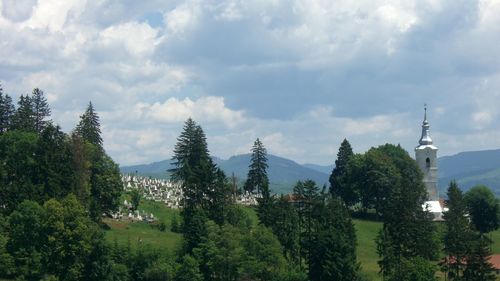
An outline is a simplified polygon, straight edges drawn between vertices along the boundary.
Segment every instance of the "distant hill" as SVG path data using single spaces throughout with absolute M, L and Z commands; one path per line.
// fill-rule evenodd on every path
M 440 194 L 445 195 L 448 184 L 451 180 L 455 179 L 460 187 L 465 191 L 476 185 L 482 184 L 491 188 L 500 197 L 500 149 L 495 150 L 473 151 L 459 153 L 455 155 L 442 157 L 438 159 L 439 182 Z
M 441 196 L 445 195 L 448 184 L 453 179 L 457 180 L 460 187 L 466 191 L 475 185 L 482 184 L 489 187 L 500 197 L 500 149 L 494 150 L 464 152 L 451 156 L 445 156 L 438 159 L 439 171 L 439 187 Z M 301 165 L 291 160 L 273 155 L 268 155 L 268 163 L 269 167 L 268 172 L 272 191 L 276 193 L 287 193 L 291 192 L 294 184 L 299 180 L 311 179 L 318 183 L 320 187 L 327 182 L 334 165 L 324 166 L 313 164 L 307 164 Z M 240 185 L 246 178 L 250 161 L 250 154 L 236 155 L 226 160 L 215 157 L 213 158 L 215 163 L 230 177 L 233 173 L 238 179 Z M 168 177 L 167 170 L 171 168 L 170 159 L 149 164 L 121 167 L 121 173 L 137 173 L 141 175 L 159 178 L 164 178 Z
M 325 166 L 314 164 L 306 163 L 308 164 L 302 164 L 302 166 L 318 171 L 326 174 L 329 175 L 331 174 L 334 167 L 334 165 L 329 165 Z

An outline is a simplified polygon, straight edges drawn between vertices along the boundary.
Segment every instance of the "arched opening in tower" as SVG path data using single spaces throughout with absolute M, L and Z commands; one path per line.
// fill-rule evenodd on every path
M 431 164 L 430 162 L 430 158 L 426 158 L 426 167 L 429 168 L 430 168 Z

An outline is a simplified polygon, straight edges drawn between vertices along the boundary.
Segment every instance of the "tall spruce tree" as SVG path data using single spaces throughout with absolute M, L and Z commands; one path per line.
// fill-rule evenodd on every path
M 74 131 L 86 141 L 100 148 L 102 147 L 103 140 L 102 139 L 101 134 L 99 117 L 95 111 L 91 101 L 88 106 L 84 114 L 80 116 L 80 121 Z
M 252 193 L 256 189 L 258 194 L 262 194 L 263 196 L 267 193 L 269 193 L 269 180 L 267 174 L 267 170 L 268 166 L 267 161 L 267 152 L 262 142 L 257 137 L 252 148 L 251 161 L 246 181 L 244 187 L 245 190 Z
M 31 101 L 32 101 L 33 112 L 35 125 L 35 130 L 39 135 L 46 126 L 49 121 L 45 119 L 50 116 L 51 111 L 48 105 L 46 97 L 44 96 L 44 92 L 38 88 L 35 88 L 32 93 Z
M 312 232 L 314 224 L 314 219 L 313 210 L 315 206 L 321 198 L 319 192 L 319 188 L 313 180 L 307 180 L 303 182 L 299 180 L 295 186 L 294 185 L 293 195 L 297 201 L 296 207 L 299 215 L 300 233 L 300 255 L 305 261 L 309 261 L 312 247 L 313 247 L 313 243 Z
M 122 184 L 118 165 L 107 155 L 102 146 L 102 140 L 98 113 L 94 112 L 93 104 L 90 102 L 84 114 L 80 116 L 80 120 L 74 131 L 74 139 L 81 138 L 83 141 L 84 151 L 89 154 L 88 160 L 90 165 L 89 178 L 90 187 L 89 209 L 91 217 L 94 221 L 99 222 L 101 218 L 102 214 L 108 214 L 118 209 L 119 199 L 122 189 Z M 87 189 L 84 185 L 80 187 L 84 188 L 78 196 L 81 197 Z M 86 177 L 85 171 L 79 171 L 84 173 L 76 178 Z
M 231 190 L 228 185 L 224 173 L 215 164 L 209 154 L 205 133 L 197 123 L 190 118 L 184 124 L 183 130 L 178 138 L 174 150 L 174 155 L 172 159 L 174 168 L 169 170 L 172 180 L 180 183 L 183 191 L 183 197 L 182 202 L 183 208 L 181 214 L 183 218 L 182 232 L 186 241 L 186 251 L 189 252 L 201 242 L 206 232 L 205 227 L 205 223 L 209 218 L 219 224 L 223 224 L 225 220 L 225 215 L 229 204 L 231 204 Z
M 27 132 L 36 132 L 36 127 L 35 116 L 33 110 L 33 105 L 31 97 L 27 95 L 25 96 L 21 95 L 18 102 L 18 107 L 13 117 L 12 127 L 15 129 Z
M 330 192 L 335 195 L 340 197 L 348 206 L 355 204 L 359 201 L 359 196 L 356 191 L 353 187 L 349 182 L 347 178 L 347 168 L 349 160 L 353 157 L 354 154 L 351 146 L 347 139 L 344 139 L 340 146 L 335 163 L 335 166 L 331 174 L 329 179 L 330 185 Z
M 10 96 L 6 94 L 4 96 L 3 90 L 0 83 L 0 133 L 6 132 L 11 126 L 12 122 L 12 119 L 15 112 L 15 109 Z
M 462 191 L 459 188 L 456 181 L 451 181 L 446 195 L 448 196 L 447 205 L 449 210 L 444 213 L 445 228 L 445 232 L 443 237 L 444 251 L 447 257 L 450 262 L 444 265 L 444 269 L 451 280 L 462 280 L 465 267 L 465 260 L 473 239 L 473 233 L 470 228 L 466 203 L 463 197 Z

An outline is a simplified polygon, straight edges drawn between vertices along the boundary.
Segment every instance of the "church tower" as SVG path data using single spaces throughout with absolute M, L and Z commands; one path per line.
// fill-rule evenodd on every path
M 437 174 L 438 170 L 437 163 L 437 152 L 438 148 L 434 146 L 430 135 L 429 128 L 429 124 L 426 113 L 427 108 L 425 106 L 424 120 L 422 126 L 422 132 L 421 137 L 419 141 L 419 145 L 415 149 L 415 155 L 417 163 L 424 175 L 423 180 L 427 190 L 429 197 L 429 201 L 435 201 L 439 199 L 438 188 L 438 179 Z

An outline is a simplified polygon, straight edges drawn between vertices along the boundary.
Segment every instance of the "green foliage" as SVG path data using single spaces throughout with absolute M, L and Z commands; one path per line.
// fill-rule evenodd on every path
M 476 186 L 471 189 L 465 194 L 465 200 L 467 204 L 472 223 L 476 229 L 481 233 L 487 233 L 492 231 L 498 229 L 499 225 L 499 201 L 488 187 L 484 186 Z
M 36 131 L 39 135 L 47 125 L 49 121 L 45 120 L 48 116 L 49 117 L 51 112 L 45 96 L 43 91 L 37 88 L 35 88 L 32 93 L 31 101 L 32 105 L 35 133 Z
M 348 179 L 348 164 L 350 160 L 354 155 L 352 148 L 349 142 L 345 138 L 340 146 L 335 163 L 335 166 L 329 178 L 330 186 L 330 191 L 333 195 L 338 196 L 349 206 L 353 205 L 359 201 L 359 194 L 355 188 L 350 183 Z
M 18 207 L 9 217 L 9 239 L 7 245 L 8 250 L 13 256 L 16 268 L 16 275 L 22 276 L 28 280 L 39 280 L 43 273 L 43 247 L 46 240 L 44 233 L 44 227 L 45 211 L 38 203 L 31 201 L 23 201 Z
M 66 187 L 71 186 L 75 173 L 72 167 L 72 149 L 71 144 L 66 135 L 61 131 L 59 126 L 55 126 L 49 123 L 48 125 L 43 125 L 43 131 L 40 132 L 37 142 L 35 155 L 36 167 L 36 172 L 34 180 L 36 183 L 43 187 L 43 200 L 47 200 L 50 198 L 63 198 L 71 191 Z
M 404 259 L 408 260 L 418 257 L 428 260 L 437 258 L 438 242 L 435 235 L 436 231 L 435 227 L 432 223 L 432 215 L 423 210 L 422 206 L 427 197 L 426 190 L 422 182 L 422 175 L 414 160 L 399 146 L 387 144 L 371 150 L 381 154 L 384 165 L 388 168 L 386 173 L 382 173 L 378 178 L 391 180 L 389 182 L 383 181 L 382 185 L 390 187 L 382 205 L 379 206 L 384 225 L 377 239 L 377 248 L 380 259 L 379 264 L 383 275 L 387 277 L 394 276 L 401 276 Z
M 171 231 L 176 233 L 180 232 L 180 225 L 178 220 L 178 216 L 174 214 L 172 217 L 170 229 Z
M 359 265 L 356 258 L 356 235 L 355 230 L 347 209 L 338 199 L 333 199 L 328 197 L 323 200 L 318 202 L 313 206 L 312 215 L 315 219 L 313 223 L 310 240 L 308 261 L 309 269 L 309 278 L 311 281 L 336 280 L 356 280 L 358 275 Z
M 203 276 L 200 271 L 199 269 L 199 265 L 196 259 L 189 255 L 185 255 L 184 257 L 183 255 L 182 261 L 180 267 L 176 273 L 176 277 L 175 277 L 174 281 L 201 281 L 203 280 Z
M 467 215 L 467 207 L 462 193 L 455 181 L 451 181 L 447 193 L 448 198 L 447 205 L 449 210 L 444 213 L 445 227 L 445 232 L 443 237 L 444 251 L 447 257 L 453 257 L 454 262 L 445 265 L 444 269 L 447 273 L 450 280 L 461 280 L 463 271 L 465 267 L 464 261 L 466 257 L 473 239 L 473 235 Z
M 147 281 L 157 281 L 172 280 L 174 274 L 174 270 L 172 266 L 168 263 L 164 261 L 158 260 L 154 262 L 145 269 L 144 274 L 144 280 Z
M 173 162 L 174 168 L 170 170 L 172 180 L 178 181 L 182 184 L 183 194 L 183 209 L 181 213 L 183 220 L 183 224 L 182 229 L 186 243 L 186 249 L 188 253 L 201 242 L 205 234 L 205 222 L 210 219 L 221 225 L 225 222 L 227 212 L 232 202 L 232 192 L 231 187 L 222 171 L 213 162 L 207 147 L 206 137 L 201 127 L 190 118 L 186 122 L 174 150 Z
M 80 116 L 80 121 L 76 127 L 75 133 L 81 137 L 86 141 L 92 144 L 97 147 L 102 147 L 102 143 L 103 141 L 101 135 L 100 124 L 99 117 L 95 111 L 91 102 L 89 102 L 88 106 L 84 114 Z
M 401 268 L 398 272 L 399 275 L 396 274 L 391 276 L 386 280 L 390 281 L 428 281 L 437 280 L 435 274 L 436 270 L 436 266 L 432 263 L 425 259 L 421 257 L 414 257 L 416 258 L 403 259 L 401 264 Z
M 131 201 L 132 209 L 133 211 L 137 210 L 141 199 L 141 195 L 138 189 L 133 189 L 131 192 Z
M 15 109 L 10 96 L 6 94 L 4 95 L 3 91 L 0 84 L 0 134 L 6 132 L 12 125 L 13 118 L 15 111 Z
M 41 201 L 42 193 L 43 188 L 34 182 L 37 166 L 35 157 L 37 148 L 37 138 L 36 134 L 32 133 L 16 131 L 8 131 L 0 136 L 0 159 L 3 159 L 0 163 L 0 207 L 5 214 L 8 214 L 14 210 L 14 208 L 24 200 L 30 200 Z
M 100 221 L 101 217 L 103 213 L 109 213 L 117 210 L 119 205 L 119 197 L 122 191 L 122 183 L 118 165 L 107 155 L 98 149 L 93 153 L 97 153 L 92 164 L 90 181 L 91 185 L 90 193 L 91 197 L 90 202 L 90 214 L 94 221 Z
M 33 108 L 33 103 L 31 97 L 27 95 L 21 95 L 18 102 L 18 107 L 15 113 L 12 118 L 12 129 L 19 130 L 27 132 L 36 132 L 36 127 Z
M 300 261 L 300 218 L 297 209 L 282 196 L 274 202 L 272 213 L 272 223 L 270 227 L 280 242 L 283 248 L 283 253 L 286 259 L 292 264 L 299 265 Z
M 261 141 L 257 138 L 255 141 L 251 151 L 252 152 L 251 159 L 248 172 L 247 179 L 244 185 L 244 190 L 252 194 L 256 189 L 258 194 L 262 194 L 264 196 L 269 196 L 269 180 L 267 174 L 267 152 Z
M 487 238 L 483 235 L 479 234 L 477 239 L 471 244 L 471 248 L 466 260 L 467 264 L 463 274 L 464 280 L 471 281 L 492 281 L 496 280 L 495 271 L 492 265 L 489 261 L 489 257 L 491 256 L 490 243 Z

